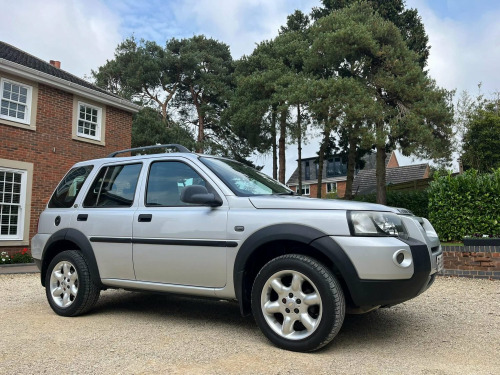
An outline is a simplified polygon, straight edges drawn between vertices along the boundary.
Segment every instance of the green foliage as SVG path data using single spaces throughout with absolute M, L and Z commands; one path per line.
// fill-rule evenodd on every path
M 430 185 L 429 192 L 429 217 L 441 240 L 446 241 L 461 240 L 464 236 L 476 233 L 487 234 L 495 234 L 500 232 L 500 169 L 496 169 L 492 174 L 481 174 L 475 170 L 470 170 L 461 175 L 454 177 L 449 174 L 445 176 L 437 176 Z
M 368 2 L 371 7 L 376 10 L 382 18 L 395 24 L 400 31 L 403 38 L 410 49 L 418 54 L 418 61 L 422 68 L 426 65 L 429 54 L 428 37 L 425 31 L 421 18 L 416 9 L 405 9 L 405 0 L 369 0 Z M 333 11 L 339 10 L 350 6 L 360 0 L 322 0 L 323 7 L 314 7 L 311 13 L 312 18 L 316 20 L 329 14 Z
M 499 110 L 500 102 L 494 103 L 492 102 L 485 105 L 484 109 L 479 109 L 474 112 L 467 124 L 467 129 L 464 136 L 463 143 L 463 153 L 461 157 L 464 169 L 474 168 L 482 172 L 488 172 L 496 168 L 500 168 L 500 115 Z
M 158 144 L 178 143 L 184 146 L 191 150 L 194 150 L 195 146 L 194 138 L 189 130 L 181 125 L 172 122 L 169 127 L 166 126 L 165 121 L 157 110 L 147 107 L 143 107 L 138 113 L 134 115 L 132 127 L 132 147 L 137 147 Z
M 419 60 L 419 55 L 410 49 L 397 26 L 372 8 L 371 4 L 377 3 L 378 10 L 385 9 L 387 14 L 392 14 L 392 8 L 375 2 L 324 1 L 336 10 L 318 19 L 310 29 L 311 47 L 305 62 L 306 70 L 316 78 L 309 86 L 311 110 L 316 118 L 323 120 L 327 131 L 345 132 L 350 145 L 374 146 L 382 155 L 387 147 L 391 149 L 398 145 L 405 156 L 411 154 L 424 158 L 447 159 L 451 157 L 453 113 L 450 93 L 437 87 L 435 83 L 423 70 Z M 385 203 L 385 181 L 381 178 L 376 180 L 380 203 Z M 382 161 L 378 166 L 377 176 L 385 176 L 385 165 Z M 353 164 L 355 160 L 350 160 L 349 165 Z
M 428 218 L 429 214 L 428 206 L 429 200 L 429 193 L 425 190 L 420 191 L 411 191 L 399 192 L 387 191 L 387 205 L 392 207 L 405 208 L 413 212 L 416 216 Z M 354 200 L 372 203 L 376 203 L 376 194 L 359 195 L 355 196 Z

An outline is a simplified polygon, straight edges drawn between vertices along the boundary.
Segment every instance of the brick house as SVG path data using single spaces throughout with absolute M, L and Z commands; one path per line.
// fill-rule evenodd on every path
M 57 184 L 74 162 L 86 159 L 102 157 L 116 150 L 130 148 L 131 138 L 132 117 L 141 107 L 107 92 L 61 69 L 58 61 L 48 63 L 10 45 L 0 41 L 0 250 L 13 253 L 29 246 L 32 236 L 36 234 L 38 218 Z
M 336 192 L 339 198 L 343 198 L 345 195 L 347 172 L 347 165 L 338 154 L 324 162 L 321 190 L 322 188 L 322 198 L 328 193 Z M 318 186 L 318 169 L 317 157 L 302 159 L 302 195 L 316 197 Z M 400 167 L 395 152 L 386 155 L 386 169 Z M 298 188 L 298 166 L 289 179 L 286 185 L 296 192 Z M 363 170 L 375 169 L 375 154 L 371 154 L 364 157 L 365 164 Z M 356 175 L 360 172 L 356 170 Z

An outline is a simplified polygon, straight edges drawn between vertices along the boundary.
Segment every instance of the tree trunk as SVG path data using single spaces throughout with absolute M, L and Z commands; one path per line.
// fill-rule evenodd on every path
M 377 124 L 377 134 L 376 157 L 376 187 L 377 191 L 376 196 L 376 202 L 380 204 L 387 204 L 386 189 L 386 172 L 385 161 L 386 157 L 385 150 L 385 141 L 382 135 L 383 129 L 382 130 L 383 124 Z
M 322 179 L 323 171 L 324 157 L 328 142 L 329 138 L 329 131 L 325 130 L 323 140 L 321 145 L 320 148 L 318 164 L 318 173 L 317 180 L 318 178 L 317 189 L 317 198 L 322 198 Z M 326 128 L 326 123 L 325 126 Z
M 198 117 L 198 132 L 197 143 L 198 143 L 196 151 L 198 153 L 203 153 L 204 151 L 203 140 L 204 142 L 204 121 L 203 114 L 201 110 L 201 106 L 199 102 L 198 101 L 198 93 L 196 92 L 195 91 L 193 87 L 190 87 L 191 94 L 196 108 L 196 110 Z
M 302 148 L 301 141 L 302 143 L 301 126 L 301 117 L 300 104 L 298 104 L 297 107 L 297 113 L 298 143 L 298 187 L 297 194 L 302 195 L 302 163 L 301 156 Z
M 357 138 L 353 136 L 350 136 L 349 139 L 348 160 L 347 164 L 348 170 L 347 168 L 346 186 L 344 199 L 349 200 L 353 200 L 353 195 L 352 191 L 354 176 L 356 160 L 356 156 Z M 357 126 L 355 124 L 353 133 L 356 134 Z
M 278 178 L 277 174 L 278 170 L 277 162 L 277 158 L 276 129 L 276 106 L 273 105 L 272 109 L 271 118 L 271 126 L 272 148 L 272 167 L 273 179 L 277 179 Z
M 285 175 L 286 161 L 285 157 L 286 139 L 286 130 L 288 110 L 283 108 L 280 115 L 280 126 L 279 149 L 279 181 L 284 184 L 285 182 Z

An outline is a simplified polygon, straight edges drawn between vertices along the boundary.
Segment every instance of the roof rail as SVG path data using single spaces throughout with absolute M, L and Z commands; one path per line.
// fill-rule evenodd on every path
M 106 156 L 109 158 L 114 157 L 119 154 L 129 152 L 138 151 L 142 151 L 152 149 L 168 148 L 172 148 L 177 149 L 177 152 L 189 153 L 192 152 L 185 147 L 181 145 L 177 144 L 164 144 L 162 145 L 156 145 L 139 147 L 128 149 L 117 151 Z

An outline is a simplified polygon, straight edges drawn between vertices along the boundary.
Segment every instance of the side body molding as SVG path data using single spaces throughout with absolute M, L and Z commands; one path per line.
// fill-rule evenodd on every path
M 243 243 L 238 252 L 235 261 L 233 273 L 235 292 L 236 297 L 239 302 L 242 315 L 245 316 L 250 314 L 251 310 L 249 297 L 251 292 L 251 282 L 254 280 L 248 280 L 247 264 L 255 251 L 265 244 L 277 241 L 290 241 L 306 245 L 312 247 L 333 263 L 344 279 L 349 280 L 357 278 L 357 273 L 351 261 L 342 249 L 333 239 L 323 232 L 311 227 L 305 225 L 291 224 L 277 224 L 262 229 L 254 233 Z M 302 253 L 307 255 L 307 250 Z
M 102 287 L 99 271 L 93 249 L 89 240 L 83 233 L 75 229 L 69 228 L 65 228 L 56 232 L 50 237 L 45 246 L 42 253 L 42 258 L 43 260 L 41 272 L 41 282 L 44 287 L 45 285 L 45 276 L 49 263 L 46 259 L 53 252 L 57 253 L 63 250 L 73 250 L 70 248 L 66 248 L 62 249 L 57 245 L 66 242 L 72 242 L 78 247 L 84 256 L 90 271 L 93 280 L 95 284 Z M 50 260 L 54 257 L 50 256 Z

